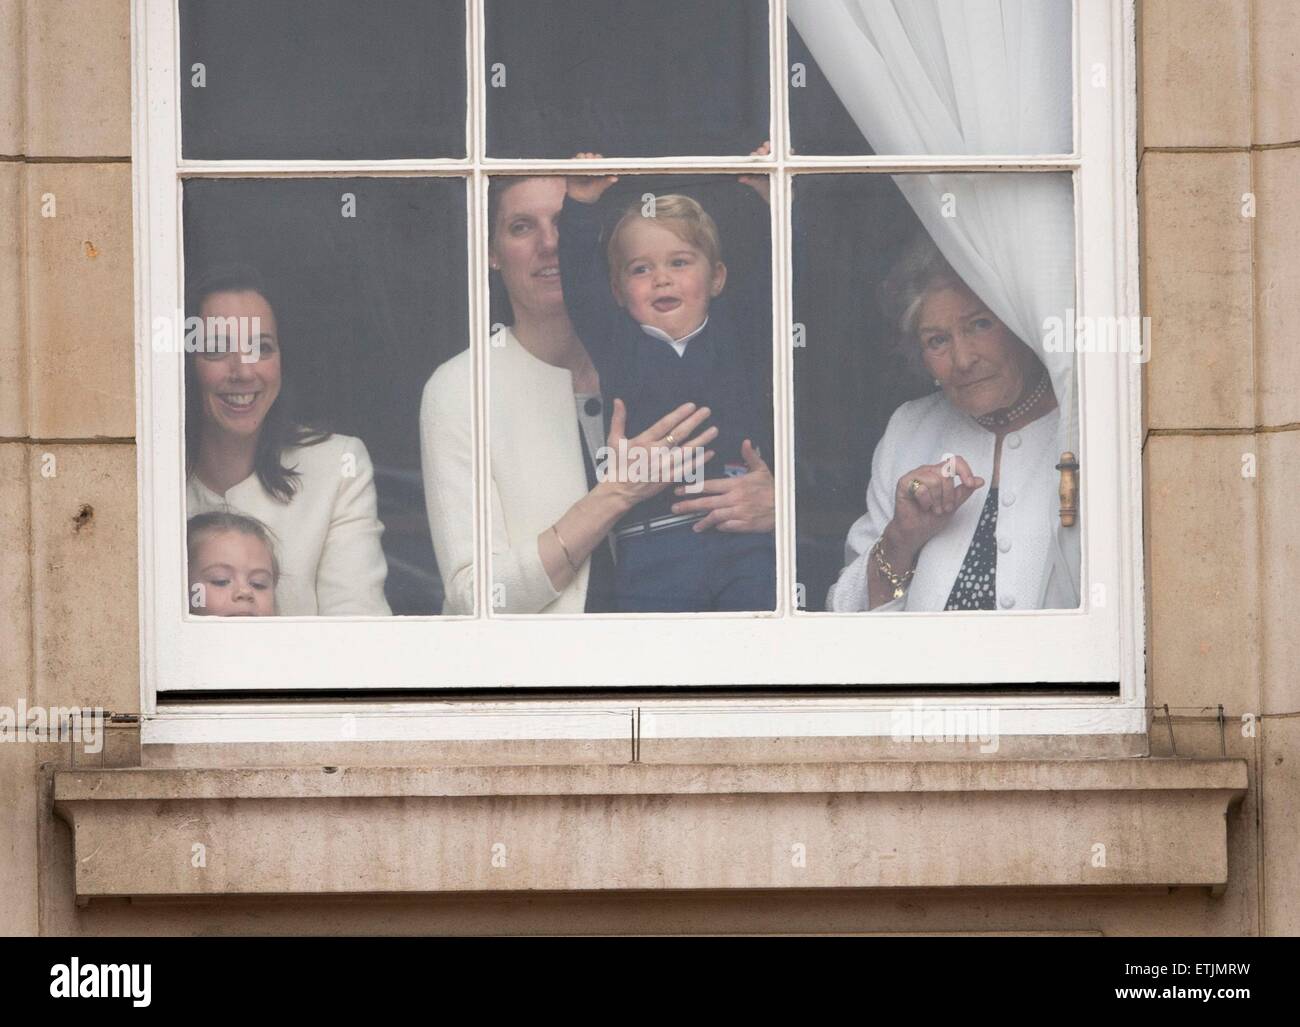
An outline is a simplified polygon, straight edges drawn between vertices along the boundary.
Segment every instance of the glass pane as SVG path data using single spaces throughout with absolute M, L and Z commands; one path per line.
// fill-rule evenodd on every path
M 189 180 L 184 188 L 187 313 L 206 347 L 186 346 L 187 515 L 228 512 L 254 520 L 191 525 L 192 544 L 219 533 L 223 560 L 191 549 L 191 584 L 204 583 L 206 606 L 190 601 L 194 613 L 266 612 L 264 594 L 231 599 L 230 586 L 202 576 L 205 566 L 275 556 L 279 566 L 275 611 L 282 615 L 438 614 L 450 587 L 434 561 L 430 522 L 467 532 L 473 519 L 470 463 L 426 505 L 421 464 L 438 462 L 445 438 L 469 437 L 470 393 L 456 394 L 436 418 L 421 409 L 422 391 L 434 368 L 468 347 L 465 184 L 461 179 L 323 178 L 303 180 Z M 472 565 L 461 570 L 458 587 L 472 589 Z M 258 524 L 270 530 L 269 548 Z
M 651 6 L 631 0 L 569 0 L 555 5 L 528 0 L 487 0 L 487 136 L 489 156 L 500 157 L 564 158 L 585 150 L 623 157 L 748 154 L 769 136 L 768 0 L 663 0 Z
M 1075 308 L 1072 183 L 1068 174 L 812 175 L 794 179 L 795 429 L 797 576 L 805 609 L 835 612 L 1066 608 L 1078 605 L 1078 525 L 1062 527 L 1059 464 L 1076 434 L 1074 348 L 1067 330 Z
M 774 488 L 769 467 L 773 450 L 770 210 L 764 201 L 766 177 L 749 187 L 728 176 L 626 176 L 615 185 L 592 178 L 497 178 L 490 189 L 493 331 L 489 354 L 489 423 L 493 514 L 492 609 L 500 614 L 757 611 L 775 608 Z
M 464 3 L 460 0 L 225 0 L 180 0 L 180 54 L 183 154 L 190 159 L 380 159 L 459 157 L 465 156 L 466 94 Z
M 1022 155 L 1073 152 L 1073 0 L 1041 0 L 1012 4 L 981 0 L 789 0 L 790 115 L 793 152 L 806 155 Z

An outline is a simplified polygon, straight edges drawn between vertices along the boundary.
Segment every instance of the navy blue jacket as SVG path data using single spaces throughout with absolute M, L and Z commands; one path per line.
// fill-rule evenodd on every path
M 607 432 L 615 398 L 621 398 L 627 407 L 626 436 L 631 439 L 684 402 L 710 407 L 712 415 L 698 431 L 717 426 L 719 435 L 708 447 L 717 453 L 704 469 L 706 479 L 724 477 L 727 464 L 743 468 L 742 443 L 748 437 L 770 465 L 773 457 L 772 356 L 770 261 L 757 259 L 758 270 L 747 284 L 730 274 L 722 294 L 711 302 L 706 327 L 688 343 L 681 357 L 668 342 L 648 335 L 613 297 L 601 232 L 603 208 L 598 204 L 583 204 L 566 197 L 560 219 L 559 254 L 564 296 L 570 319 L 600 375 Z M 668 513 L 678 499 L 670 488 L 637 506 L 620 523 L 631 524 Z

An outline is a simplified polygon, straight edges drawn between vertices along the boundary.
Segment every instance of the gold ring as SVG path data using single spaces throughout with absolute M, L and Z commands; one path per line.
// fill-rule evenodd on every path
M 676 441 L 672 433 L 669 433 L 665 438 L 665 440 L 668 444 L 670 448 L 676 447 Z
M 909 495 L 914 498 L 919 490 L 924 487 L 924 483 L 919 478 L 914 478 L 909 482 L 908 491 Z

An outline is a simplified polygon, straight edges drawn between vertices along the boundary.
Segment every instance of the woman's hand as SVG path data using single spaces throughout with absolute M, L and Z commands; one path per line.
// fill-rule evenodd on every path
M 697 491 L 704 493 L 698 498 L 681 501 L 673 505 L 672 512 L 676 514 L 703 512 L 708 515 L 692 527 L 697 532 L 714 529 L 725 532 L 759 533 L 773 531 L 775 526 L 775 483 L 770 469 L 749 439 L 742 444 L 742 455 L 748 469 L 745 475 L 705 480 Z M 685 486 L 677 486 L 675 495 L 684 496 L 689 494 Z
M 716 426 L 694 434 L 712 412 L 708 407 L 698 408 L 692 403 L 683 404 L 631 440 L 626 437 L 626 406 L 616 397 L 607 441 L 608 457 L 600 472 L 601 487 L 620 497 L 629 508 L 657 494 L 674 483 L 693 480 L 715 453 L 704 448 L 719 434 Z
M 753 189 L 764 201 L 770 205 L 770 177 L 766 174 L 759 175 L 743 175 L 739 176 L 740 183 Z M 750 153 L 750 157 L 768 157 L 771 151 L 770 141 L 766 141 Z
M 943 463 L 918 467 L 900 477 L 896 486 L 894 515 L 882 538 L 885 558 L 897 572 L 902 573 L 913 566 L 922 548 L 948 524 L 955 511 L 986 483 L 974 474 L 962 456 L 955 456 Z
M 538 555 L 554 590 L 565 588 L 595 548 L 600 545 L 617 522 L 638 503 L 666 489 L 672 482 L 693 479 L 695 471 L 715 455 L 703 447 L 718 434 L 714 427 L 691 437 L 712 411 L 686 403 L 631 440 L 625 437 L 626 407 L 620 399 L 615 399 L 607 442 L 609 455 L 598 471 L 600 482 L 557 521 L 540 532 L 537 539 Z
M 609 188 L 618 181 L 618 176 L 606 176 L 592 175 L 590 176 L 568 176 L 566 180 L 566 194 L 577 202 L 588 204 L 595 204 Z M 583 160 L 602 160 L 603 154 L 589 152 L 576 153 L 574 159 Z

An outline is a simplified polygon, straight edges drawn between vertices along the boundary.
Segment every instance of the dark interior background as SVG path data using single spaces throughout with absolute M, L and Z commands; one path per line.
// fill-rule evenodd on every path
M 747 154 L 769 137 L 768 0 L 566 0 L 548 3 L 537 0 L 488 0 L 486 5 L 487 123 L 488 154 L 497 157 L 565 158 L 579 151 L 596 151 L 611 157 Z M 504 64 L 507 84 L 501 89 L 491 86 L 491 67 Z
M 179 0 L 183 155 L 197 159 L 384 159 L 465 156 L 466 81 L 464 0 Z M 664 0 L 649 6 L 642 0 L 487 0 L 488 146 L 491 156 L 560 158 L 588 148 L 616 157 L 748 153 L 768 136 L 768 0 Z M 845 111 L 792 25 L 788 60 L 807 69 L 803 86 L 789 90 L 794 152 L 808 154 L 871 154 L 872 150 Z M 492 65 L 505 65 L 506 85 L 492 87 Z M 205 86 L 191 84 L 196 62 L 205 65 Z
M 418 413 L 423 386 L 438 365 L 468 346 L 465 184 L 460 178 L 187 180 L 184 192 L 185 256 L 187 279 L 216 264 L 235 262 L 253 265 L 267 280 L 274 297 L 286 367 L 285 379 L 301 421 L 364 440 L 374 464 L 388 570 L 387 596 L 395 614 L 436 614 L 444 598 L 430 540 L 421 482 Z M 356 195 L 356 219 L 341 217 L 341 194 Z
M 466 78 L 464 0 L 179 0 L 183 153 L 192 159 L 374 159 L 464 157 L 466 152 Z M 206 85 L 192 86 L 193 64 L 205 65 Z
M 789 99 L 791 149 L 795 154 L 829 156 L 858 155 L 874 155 L 875 151 L 858 128 L 832 88 L 791 22 L 788 33 L 788 57 L 791 70 L 800 63 L 804 66 L 803 84 L 796 88 L 792 80 L 787 91 Z

